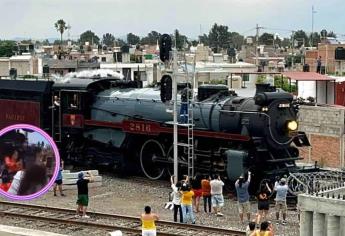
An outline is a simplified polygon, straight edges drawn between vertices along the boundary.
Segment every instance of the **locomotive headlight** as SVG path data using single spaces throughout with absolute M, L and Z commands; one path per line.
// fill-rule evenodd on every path
M 296 121 L 292 120 L 293 121 L 288 121 L 287 124 L 287 129 L 290 131 L 296 131 L 298 127 L 298 123 Z

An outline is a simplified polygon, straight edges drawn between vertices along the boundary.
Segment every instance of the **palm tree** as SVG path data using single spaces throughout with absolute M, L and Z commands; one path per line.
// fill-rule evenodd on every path
M 55 23 L 55 27 L 58 32 L 60 32 L 61 37 L 60 40 L 62 46 L 62 36 L 65 30 L 69 28 L 66 26 L 66 22 L 62 19 L 61 19 L 59 20 Z

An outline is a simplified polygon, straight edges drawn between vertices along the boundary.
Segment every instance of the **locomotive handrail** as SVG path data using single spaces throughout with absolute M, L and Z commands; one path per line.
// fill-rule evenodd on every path
M 274 142 L 275 142 L 280 145 L 284 145 L 288 144 L 293 141 L 294 137 L 293 137 L 287 141 L 282 143 L 275 139 L 275 138 L 272 132 L 271 127 L 271 119 L 269 115 L 265 113 L 261 112 L 253 111 L 235 111 L 223 110 L 219 110 L 219 112 L 230 113 L 241 113 L 254 114 L 258 114 L 263 115 L 268 118 L 268 123 L 269 123 L 268 127 L 271 136 Z

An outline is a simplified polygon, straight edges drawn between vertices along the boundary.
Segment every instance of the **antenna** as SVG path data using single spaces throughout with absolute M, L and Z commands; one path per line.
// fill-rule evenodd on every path
M 310 45 L 312 48 L 313 44 L 313 40 L 314 26 L 314 14 L 318 12 L 314 10 L 314 6 L 312 4 L 312 30 L 310 40 Z

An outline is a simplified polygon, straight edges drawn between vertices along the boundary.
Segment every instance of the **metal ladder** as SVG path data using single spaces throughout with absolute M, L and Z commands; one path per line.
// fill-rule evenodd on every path
M 179 122 L 177 126 L 186 128 L 187 132 L 187 138 L 186 142 L 178 142 L 177 145 L 182 147 L 187 148 L 187 173 L 189 178 L 193 177 L 194 175 L 194 141 L 193 128 L 194 124 L 193 113 L 193 104 L 190 100 L 188 97 L 187 102 L 188 109 L 187 114 L 187 123 L 183 123 Z M 189 92 L 190 88 L 189 90 L 188 88 L 188 94 Z M 182 106 L 182 101 L 181 104 Z
M 194 114 L 193 110 L 194 104 L 194 90 L 193 92 L 194 84 L 194 77 L 191 84 L 191 88 L 188 86 L 189 80 L 188 69 L 186 72 L 186 77 L 187 97 L 186 101 L 188 110 L 187 111 L 187 123 L 181 123 L 179 122 L 178 126 L 182 126 L 187 128 L 187 142 L 185 143 L 178 143 L 179 146 L 186 147 L 187 149 L 187 173 L 189 178 L 195 177 L 194 176 L 194 156 L 195 158 L 194 151 L 194 131 L 193 133 L 194 125 Z M 185 52 L 184 55 L 184 60 L 186 68 L 187 70 L 187 65 L 185 56 Z M 181 107 L 183 103 L 181 98 Z
M 187 136 L 188 144 L 188 176 L 190 177 L 194 177 L 194 143 L 193 128 L 194 124 L 193 113 L 193 98 L 191 103 L 189 100 L 189 93 L 188 95 L 188 100 L 187 98 L 188 104 L 188 114 L 187 112 L 188 118 L 188 128 L 187 126 L 188 132 Z M 190 89 L 188 87 L 188 94 Z

